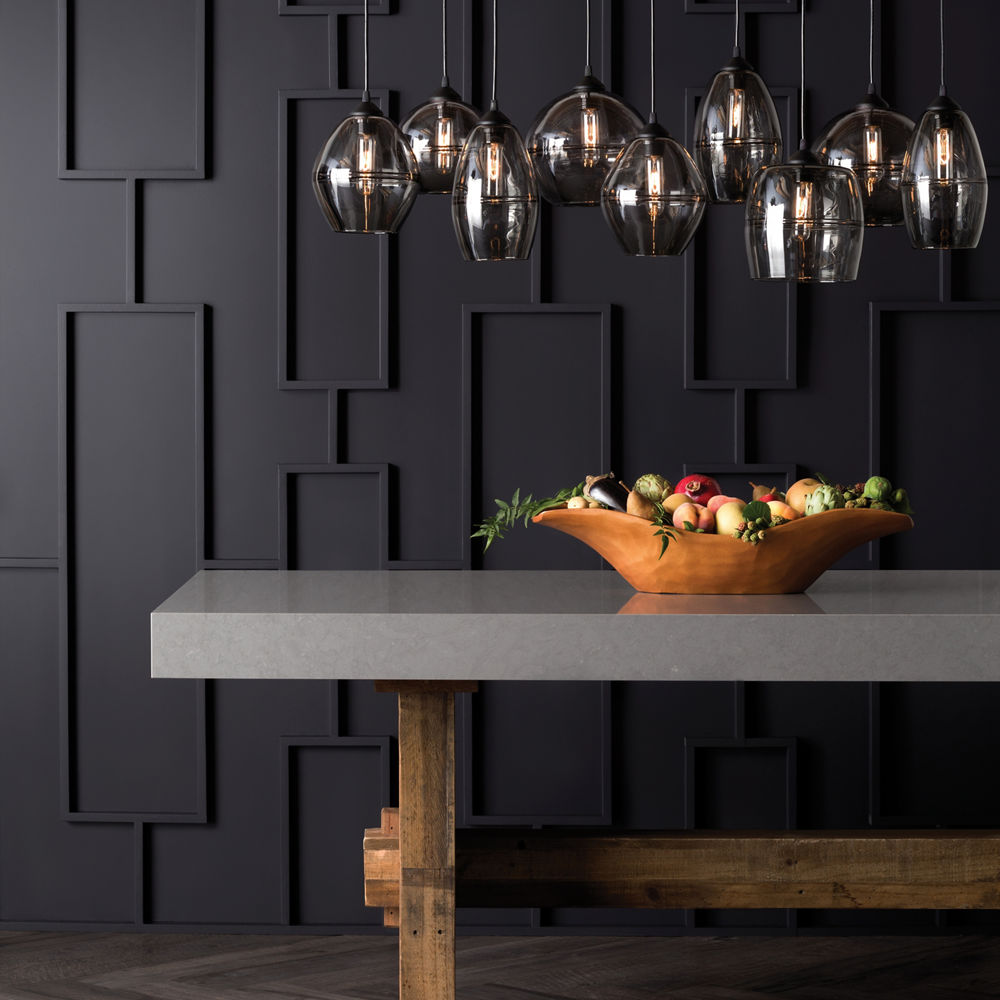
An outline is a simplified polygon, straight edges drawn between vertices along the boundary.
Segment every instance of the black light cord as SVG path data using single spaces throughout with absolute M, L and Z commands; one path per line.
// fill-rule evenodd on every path
M 875 90 L 874 81 L 874 60 L 873 56 L 874 50 L 874 0 L 870 0 L 869 64 L 869 92 L 873 94 Z
M 442 0 L 442 87 L 449 87 L 449 82 L 447 63 L 447 0 Z
M 586 49 L 585 76 L 592 76 L 591 51 L 591 32 L 590 9 L 590 0 L 585 0 L 586 16 L 585 20 L 586 28 L 585 34 L 586 40 Z
M 940 0 L 939 21 L 940 19 L 940 62 L 941 66 L 940 75 L 940 82 L 939 95 L 946 95 L 945 75 L 945 52 L 944 29 L 944 0 Z
M 493 41 L 493 45 L 492 58 L 493 62 L 492 73 L 492 87 L 491 110 L 497 110 L 496 90 L 497 72 L 497 0 L 493 0 L 492 11 Z
M 370 102 L 368 71 L 369 54 L 368 45 L 368 0 L 364 0 L 363 11 L 364 37 L 364 79 L 363 102 Z
M 806 146 L 805 133 L 805 32 L 804 28 L 805 22 L 805 16 L 806 0 L 801 0 L 800 35 L 800 139 L 799 148 L 803 150 Z
M 650 85 L 651 89 L 650 98 L 650 108 L 649 123 L 656 123 L 655 98 L 655 62 L 654 58 L 655 44 L 655 25 L 654 0 L 650 0 Z
M 739 31 L 740 16 L 739 9 L 739 0 L 735 0 L 734 48 L 733 49 L 733 53 L 734 57 L 740 57 Z

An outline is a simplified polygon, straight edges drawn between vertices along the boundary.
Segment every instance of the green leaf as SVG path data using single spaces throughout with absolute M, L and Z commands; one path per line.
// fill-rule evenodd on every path
M 584 482 L 575 486 L 564 488 L 556 496 L 537 500 L 530 493 L 522 499 L 520 488 L 516 488 L 509 503 L 498 498 L 493 499 L 498 509 L 495 513 L 486 517 L 470 537 L 481 537 L 485 539 L 483 552 L 487 550 L 494 541 L 504 537 L 504 531 L 520 521 L 526 526 L 537 513 L 558 506 L 572 496 L 583 495 Z
M 767 504 L 760 501 L 752 501 L 743 507 L 742 514 L 743 520 L 749 522 L 754 521 L 759 518 L 771 518 L 771 511 Z

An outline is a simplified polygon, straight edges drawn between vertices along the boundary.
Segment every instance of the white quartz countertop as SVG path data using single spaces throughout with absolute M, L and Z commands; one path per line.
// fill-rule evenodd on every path
M 973 681 L 1000 680 L 1000 571 L 828 571 L 804 594 L 773 596 L 690 596 L 638 594 L 615 573 L 602 571 L 316 571 L 211 570 L 198 573 L 150 615 L 153 677 L 219 678 L 605 680 Z

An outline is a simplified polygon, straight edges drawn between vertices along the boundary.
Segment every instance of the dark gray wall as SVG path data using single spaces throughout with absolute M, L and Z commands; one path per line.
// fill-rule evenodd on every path
M 317 148 L 359 95 L 361 26 L 358 0 L 0 0 L 0 651 L 0 919 L 6 927 L 352 928 L 378 921 L 360 902 L 360 832 L 392 797 L 394 702 L 363 684 L 150 682 L 147 613 L 199 567 L 594 567 L 588 549 L 553 532 L 518 531 L 483 559 L 467 538 L 471 523 L 517 486 L 543 494 L 599 470 L 717 473 L 731 489 L 819 470 L 846 481 L 879 470 L 912 488 L 918 530 L 844 562 L 869 567 L 1000 568 L 995 404 L 1000 342 L 994 275 L 1000 262 L 995 205 L 979 250 L 951 256 L 911 250 L 901 230 L 869 231 L 856 285 L 799 289 L 751 283 L 743 257 L 740 209 L 715 208 L 684 260 L 631 260 L 620 254 L 598 212 L 545 210 L 531 262 L 476 267 L 458 259 L 446 199 L 420 199 L 398 240 L 332 235 L 314 204 L 307 177 Z M 459 705 L 462 820 L 677 826 L 1000 823 L 995 797 L 983 789 L 1000 753 L 995 687 L 819 685 L 493 685 Z M 583 68 L 580 0 L 502 0 L 500 104 L 524 130 L 542 103 L 575 83 Z M 467 912 L 464 922 L 487 927 L 870 929 L 989 925 L 994 915 L 514 912 Z M 660 121 L 686 136 L 697 99 L 732 44 L 729 2 L 659 0 L 658 79 Z M 438 85 L 437 0 L 373 1 L 371 85 L 398 115 Z M 862 95 L 868 80 L 866 0 L 812 0 L 808 22 L 809 133 Z M 875 0 L 881 28 L 875 66 L 887 98 L 916 117 L 938 90 L 935 0 Z M 998 106 L 983 81 L 997 22 L 992 0 L 948 0 L 949 87 L 973 118 L 993 173 L 1000 151 Z M 799 66 L 795 0 L 743 0 L 748 53 L 771 85 L 794 147 Z M 595 0 L 595 70 L 637 105 L 647 104 L 645 0 Z M 484 0 L 451 0 L 452 79 L 476 102 L 485 94 Z M 739 649 L 705 649 L 705 657 L 740 657 Z

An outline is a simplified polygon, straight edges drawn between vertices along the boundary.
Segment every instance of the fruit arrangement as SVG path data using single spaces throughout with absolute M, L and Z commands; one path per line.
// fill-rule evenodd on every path
M 749 500 L 724 494 L 719 483 L 709 475 L 687 475 L 675 484 L 658 473 L 647 473 L 637 478 L 630 489 L 612 473 L 588 476 L 582 483 L 540 501 L 529 495 L 522 500 L 518 490 L 510 502 L 496 500 L 498 512 L 485 520 L 471 537 L 484 537 L 486 548 L 508 528 L 521 519 L 525 524 L 545 510 L 607 508 L 651 522 L 662 546 L 660 556 L 679 532 L 728 536 L 753 546 L 761 545 L 776 530 L 796 520 L 832 510 L 851 509 L 913 514 L 906 489 L 895 488 L 885 476 L 875 475 L 847 486 L 831 483 L 820 474 L 798 480 L 784 491 L 776 486 L 748 483 L 752 492 Z

